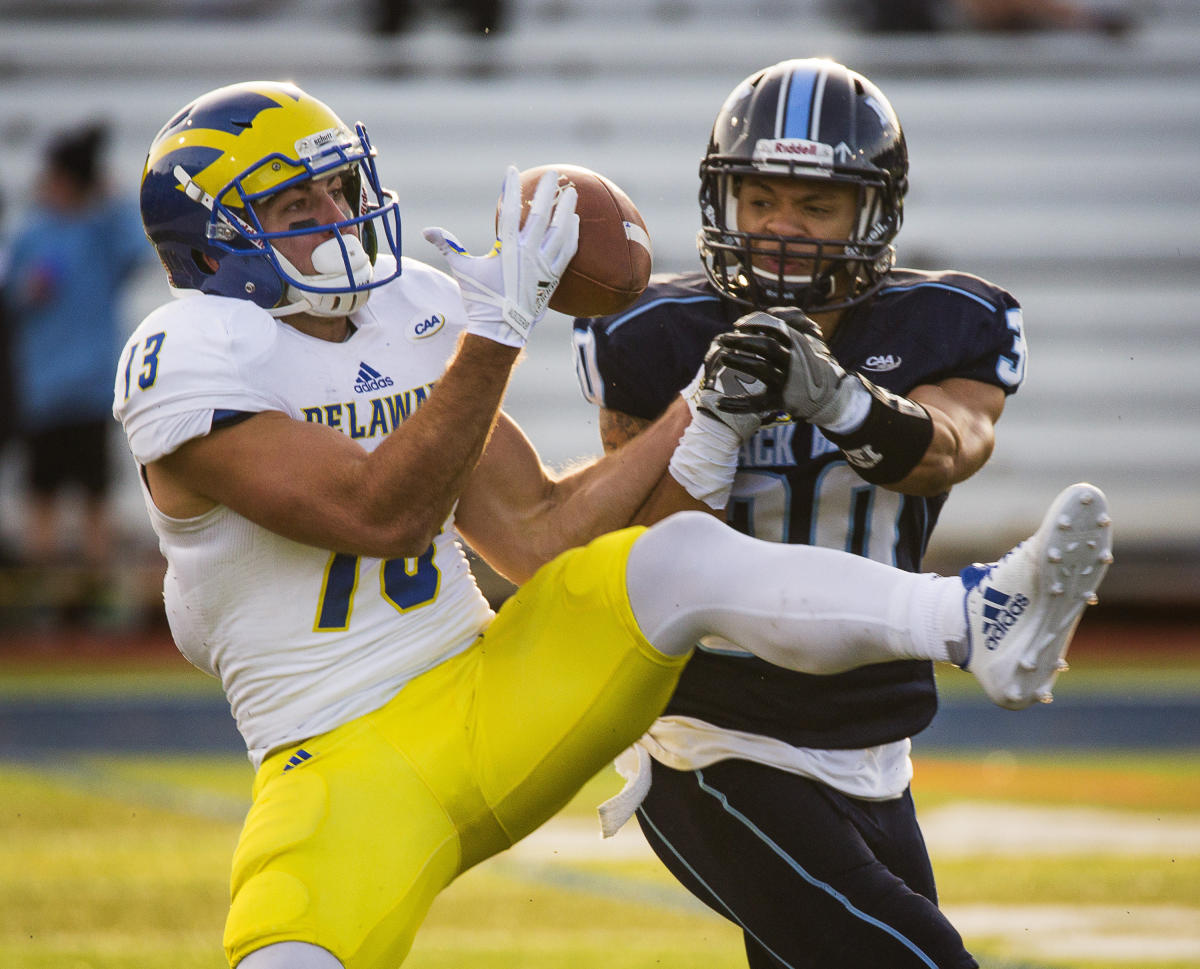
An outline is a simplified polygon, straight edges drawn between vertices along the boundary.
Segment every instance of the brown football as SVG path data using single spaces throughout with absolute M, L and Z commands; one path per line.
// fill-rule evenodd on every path
M 526 211 L 540 177 L 548 168 L 559 172 L 559 186 L 574 185 L 578 195 L 576 210 L 580 220 L 579 242 L 576 254 L 568 265 L 549 303 L 550 308 L 570 316 L 585 317 L 604 316 L 620 312 L 633 303 L 646 287 L 651 272 L 652 256 L 651 241 L 641 214 L 627 194 L 610 179 L 592 170 L 570 164 L 554 164 L 530 168 L 520 173 L 523 199 Z

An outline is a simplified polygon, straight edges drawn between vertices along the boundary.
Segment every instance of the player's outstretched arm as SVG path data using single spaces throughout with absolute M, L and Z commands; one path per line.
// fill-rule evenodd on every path
M 486 451 L 464 493 L 456 511 L 456 526 L 472 547 L 500 573 L 518 583 L 528 578 L 537 568 L 568 548 L 579 546 L 604 533 L 629 525 L 663 476 L 669 460 L 689 420 L 689 411 L 681 399 L 625 448 L 557 478 L 545 469 L 532 445 L 514 422 L 502 414 Z
M 275 533 L 317 547 L 373 557 L 413 557 L 421 554 L 445 522 L 485 448 L 518 350 L 468 334 L 425 404 L 369 453 L 346 435 L 323 425 L 296 420 L 281 412 L 267 411 L 189 442 L 146 467 L 148 485 L 157 507 L 171 517 L 189 519 L 222 504 Z
M 680 511 L 699 510 L 722 517 L 737 466 L 739 447 L 763 425 L 779 417 L 781 389 L 787 373 L 788 353 L 775 342 L 752 334 L 731 332 L 718 335 L 709 347 L 703 365 L 693 382 L 681 392 L 691 411 L 691 420 L 664 474 L 633 519 L 636 524 L 652 524 Z M 600 422 L 601 437 L 606 453 L 618 450 L 641 433 L 650 422 L 613 410 L 602 408 Z
M 994 445 L 994 426 L 1004 408 L 1004 391 L 984 382 L 958 378 L 916 387 L 904 397 L 877 386 L 860 374 L 846 371 L 831 353 L 815 323 L 798 310 L 783 308 L 749 314 L 737 321 L 734 328 L 776 341 L 788 350 L 787 376 L 783 385 L 781 404 L 792 416 L 816 425 L 844 454 L 849 464 L 867 481 L 904 494 L 936 496 L 976 472 L 987 461 Z

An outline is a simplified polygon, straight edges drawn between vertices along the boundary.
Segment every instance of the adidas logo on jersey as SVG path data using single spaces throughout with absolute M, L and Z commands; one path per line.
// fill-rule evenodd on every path
M 361 362 L 354 386 L 355 393 L 362 394 L 393 386 L 393 379 L 385 376 L 364 362 Z
M 988 650 L 995 650 L 1029 605 L 1028 597 L 1020 593 L 1010 596 L 993 587 L 989 587 L 983 594 L 983 624 L 984 644 Z

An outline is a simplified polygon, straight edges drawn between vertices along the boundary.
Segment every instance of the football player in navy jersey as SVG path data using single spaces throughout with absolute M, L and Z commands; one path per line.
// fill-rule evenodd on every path
M 1025 348 L 1020 307 L 1006 291 L 974 275 L 895 269 L 892 242 L 900 228 L 909 174 L 905 138 L 889 101 L 870 80 L 828 59 L 782 61 L 741 81 L 720 109 L 700 171 L 701 271 L 655 277 L 637 305 L 615 317 L 576 320 L 577 370 L 585 396 L 600 407 L 604 450 L 616 451 L 663 413 L 697 372 L 713 339 L 737 324 L 787 348 L 804 378 L 792 376 L 779 420 L 765 424 L 742 446 L 726 517 L 733 527 L 762 539 L 840 549 L 916 572 L 950 489 L 982 468 L 994 448 L 994 426 L 1025 373 Z M 930 723 L 938 707 L 932 665 L 924 661 L 868 666 L 828 678 L 772 668 L 729 641 L 704 639 L 662 717 L 639 743 L 653 780 L 637 814 L 643 831 L 665 865 L 699 898 L 742 927 L 752 969 L 901 969 L 911 966 L 965 969 L 978 965 L 938 906 L 934 878 L 910 797 L 910 739 Z M 642 511 L 648 521 L 682 506 L 659 503 Z

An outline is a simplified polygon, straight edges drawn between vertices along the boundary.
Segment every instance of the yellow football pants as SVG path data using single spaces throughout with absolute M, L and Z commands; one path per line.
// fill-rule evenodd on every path
M 252 804 L 233 860 L 231 908 L 224 935 L 229 964 L 274 941 L 305 941 L 328 949 L 349 969 L 393 969 L 402 962 L 432 901 L 459 873 L 515 843 L 555 814 L 592 776 L 646 730 L 669 699 L 685 660 L 657 653 L 638 630 L 625 592 L 625 561 L 639 529 L 626 529 L 559 556 L 516 591 L 473 647 L 410 682 L 383 708 L 267 757 L 255 779 Z

